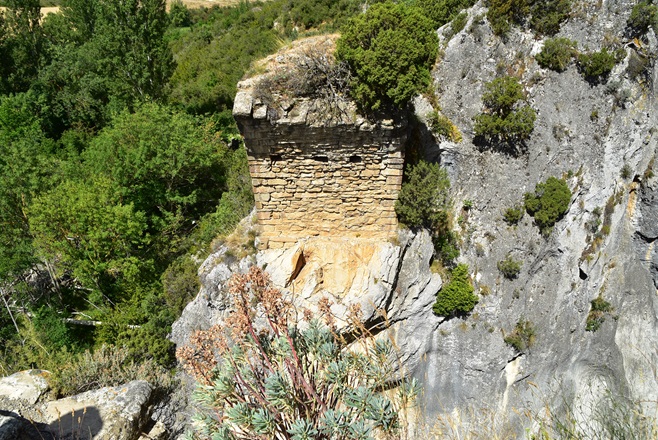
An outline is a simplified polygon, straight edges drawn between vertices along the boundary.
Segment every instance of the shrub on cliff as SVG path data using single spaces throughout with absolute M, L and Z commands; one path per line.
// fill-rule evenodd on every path
M 437 164 L 420 161 L 416 166 L 407 166 L 406 177 L 407 181 L 402 186 L 395 207 L 400 222 L 410 227 L 424 227 L 432 231 L 446 229 L 448 222 L 448 216 L 451 206 L 451 199 L 449 194 L 450 182 L 446 171 Z
M 466 314 L 473 310 L 478 301 L 478 297 L 474 293 L 474 289 L 470 281 L 468 271 L 468 265 L 463 264 L 459 264 L 452 270 L 449 283 L 439 291 L 433 310 L 436 315 L 448 317 Z
M 527 350 L 535 343 L 536 337 L 536 330 L 534 324 L 528 320 L 520 319 L 517 323 L 513 331 L 504 337 L 504 341 L 518 352 L 521 353 Z
M 627 22 L 627 28 L 626 32 L 629 37 L 636 38 L 644 35 L 650 28 L 654 28 L 654 32 L 658 32 L 658 6 L 646 1 L 639 1 L 633 8 Z
M 372 4 L 365 13 L 352 18 L 342 29 L 342 36 L 337 42 L 336 59 L 347 63 L 353 75 L 350 92 L 363 111 L 375 111 L 390 107 L 402 107 L 415 95 L 429 86 L 431 78 L 430 71 L 436 60 L 438 49 L 438 38 L 434 30 L 431 20 L 425 17 L 420 9 L 390 2 Z
M 567 67 L 576 53 L 576 42 L 567 38 L 555 38 L 553 39 L 547 39 L 545 42 L 541 52 L 537 54 L 536 59 L 540 66 L 559 72 L 564 71 Z
M 179 349 L 178 355 L 185 368 L 201 383 L 196 396 L 201 404 L 209 410 L 208 415 L 199 415 L 196 426 L 204 438 L 223 439 L 328 439 L 339 440 L 377 438 L 404 438 L 403 427 L 399 420 L 399 411 L 410 403 L 417 390 L 414 381 L 401 380 L 397 395 L 381 392 L 389 388 L 393 375 L 393 350 L 389 341 L 358 337 L 352 344 L 360 347 L 351 349 L 335 327 L 328 300 L 321 301 L 319 306 L 323 319 L 322 323 L 308 311 L 304 314 L 306 324 L 298 327 L 296 310 L 280 291 L 272 287 L 265 273 L 254 266 L 247 275 L 235 274 L 229 285 L 229 295 L 232 302 L 232 311 L 222 326 L 217 325 L 193 335 L 189 345 Z M 357 310 L 352 308 L 349 316 L 344 317 L 359 327 L 360 321 Z
M 474 129 L 476 136 L 484 139 L 489 142 L 501 142 L 506 143 L 522 141 L 528 138 L 534 129 L 534 123 L 536 119 L 536 112 L 527 105 L 519 105 L 519 101 L 524 101 L 523 87 L 517 78 L 505 75 L 485 84 L 485 92 L 482 99 L 486 109 L 483 113 L 474 117 L 475 124 Z
M 554 35 L 558 33 L 562 24 L 569 16 L 571 9 L 571 0 L 544 0 L 540 1 L 522 0 L 489 0 L 487 3 L 488 8 L 487 18 L 495 35 L 505 36 L 511 28 L 512 24 L 523 26 L 527 24 L 538 34 L 550 35 Z
M 569 206 L 571 196 L 571 192 L 565 181 L 554 177 L 550 177 L 543 183 L 537 183 L 534 193 L 526 193 L 524 197 L 525 201 L 525 207 L 529 214 L 533 216 L 537 225 L 541 228 L 543 234 L 549 234 L 553 226 L 566 212 Z
M 584 78 L 591 83 L 597 83 L 605 80 L 612 70 L 618 61 L 616 52 L 609 52 L 605 47 L 600 51 L 589 54 L 580 54 L 578 57 L 578 66 L 581 73 Z

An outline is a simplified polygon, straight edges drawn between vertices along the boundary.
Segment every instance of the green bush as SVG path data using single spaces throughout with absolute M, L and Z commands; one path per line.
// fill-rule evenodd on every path
M 169 19 L 172 26 L 177 27 L 187 27 L 192 24 L 191 15 L 190 11 L 184 3 L 180 0 L 175 0 L 170 3 Z
M 577 43 L 567 38 L 556 38 L 552 39 L 547 39 L 545 42 L 541 52 L 537 54 L 536 59 L 540 66 L 560 72 L 564 71 L 576 53 Z
M 489 142 L 501 142 L 508 143 L 528 139 L 534 128 L 534 123 L 536 119 L 536 112 L 530 107 L 526 105 L 519 106 L 518 102 L 524 99 L 523 88 L 517 78 L 508 76 L 497 78 L 485 84 L 485 92 L 482 99 L 485 106 L 485 112 L 474 117 L 475 124 L 474 129 L 475 135 L 484 139 Z
M 395 207 L 400 222 L 410 227 L 424 227 L 432 231 L 447 229 L 448 217 L 452 204 L 449 192 L 450 182 L 446 171 L 437 164 L 420 161 L 416 166 L 407 166 L 406 177 L 407 181 L 403 183 Z
M 503 36 L 507 34 L 511 28 L 512 24 L 521 25 L 530 13 L 530 6 L 528 0 L 489 0 L 488 7 L 487 18 L 495 35 Z
M 451 28 L 451 34 L 454 35 L 458 33 L 462 30 L 463 30 L 467 22 L 468 18 L 468 17 L 467 13 L 463 12 L 454 17 L 453 21 L 452 19 Z
M 406 105 L 411 98 L 430 84 L 430 71 L 436 60 L 438 49 L 438 38 L 430 20 L 423 15 L 420 9 L 390 2 L 373 4 L 365 13 L 352 18 L 343 28 L 341 37 L 337 42 L 336 59 L 347 63 L 354 77 L 350 89 L 350 93 L 364 111 L 374 111 L 390 107 L 400 107 Z
M 473 310 L 478 301 L 478 297 L 474 293 L 474 289 L 471 283 L 468 271 L 468 266 L 464 264 L 459 264 L 452 270 L 449 283 L 440 290 L 433 308 L 434 313 L 440 316 L 449 317 L 466 314 Z
M 654 29 L 654 32 L 658 32 L 658 6 L 646 1 L 639 1 L 633 8 L 627 22 L 627 35 L 631 38 L 636 38 L 642 36 L 648 31 L 650 27 Z
M 616 53 L 609 52 L 605 47 L 600 51 L 589 54 L 580 54 L 578 57 L 578 66 L 581 73 L 586 80 L 593 83 L 596 83 L 606 79 L 618 61 Z
M 342 440 L 376 438 L 405 438 L 399 414 L 412 403 L 418 389 L 414 380 L 396 379 L 394 367 L 396 357 L 391 343 L 386 338 L 375 341 L 363 335 L 349 346 L 345 338 L 338 334 L 332 319 L 329 300 L 320 304 L 323 323 L 311 313 L 305 315 L 305 326 L 299 326 L 291 303 L 287 301 L 279 290 L 272 288 L 268 278 L 260 268 L 252 267 L 248 275 L 235 274 L 230 284 L 229 298 L 232 302 L 231 313 L 222 326 L 217 325 L 193 335 L 189 345 L 179 349 L 177 354 L 183 365 L 200 383 L 195 396 L 208 413 L 199 415 L 195 427 L 204 438 L 223 439 L 329 439 Z M 392 381 L 399 382 L 399 393 L 385 393 Z M 354 312 L 348 318 L 359 324 L 361 318 Z M 261 311 L 259 317 L 253 316 L 252 307 Z
M 525 207 L 528 213 L 534 217 L 536 223 L 545 235 L 549 234 L 553 226 L 566 212 L 569 206 L 571 196 L 571 192 L 565 181 L 554 177 L 550 177 L 543 183 L 537 183 L 534 193 L 526 193 L 524 197 L 525 201 Z
M 455 20 L 458 15 L 462 15 L 461 11 L 470 7 L 476 2 L 473 0 L 417 0 L 412 3 L 423 10 L 424 15 L 433 21 L 433 27 L 437 29 L 450 21 Z M 453 22 L 453 34 L 458 32 L 455 28 L 455 22 Z
M 498 270 L 502 273 L 504 277 L 511 280 L 516 278 L 520 272 L 522 266 L 522 262 L 515 260 L 509 254 L 506 259 L 502 260 L 497 263 Z
M 586 322 L 586 331 L 590 331 L 592 332 L 597 331 L 605 320 L 605 315 L 613 310 L 612 305 L 604 299 L 600 294 L 598 297 L 591 301 L 591 308 L 588 314 Z
M 513 331 L 504 337 L 504 341 L 519 353 L 523 352 L 535 344 L 536 332 L 534 324 L 530 321 L 521 319 L 517 323 Z
M 523 218 L 524 214 L 524 206 L 515 206 L 506 210 L 503 216 L 504 221 L 510 226 L 518 224 L 521 219 Z
M 531 11 L 530 27 L 538 34 L 553 36 L 559 32 L 562 23 L 569 18 L 571 10 L 571 0 L 544 0 L 532 2 Z
M 524 0 L 489 0 L 488 7 L 487 18 L 491 25 L 493 31 L 495 35 L 503 36 L 507 34 L 511 28 L 512 24 L 524 27 L 527 23 L 537 34 L 554 35 L 558 33 L 561 25 L 569 16 L 571 8 L 571 0 L 544 0 L 540 1 Z

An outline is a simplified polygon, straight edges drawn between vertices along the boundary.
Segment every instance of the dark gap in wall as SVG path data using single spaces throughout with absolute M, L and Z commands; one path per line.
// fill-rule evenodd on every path
M 270 159 L 272 162 L 281 161 L 283 160 L 282 156 L 279 154 L 271 154 L 270 157 Z
M 327 156 L 314 156 L 313 159 L 319 162 L 322 162 L 327 163 L 329 160 Z
M 360 163 L 362 162 L 362 158 L 361 157 L 357 155 L 352 155 L 354 156 L 349 157 L 349 162 L 352 163 Z

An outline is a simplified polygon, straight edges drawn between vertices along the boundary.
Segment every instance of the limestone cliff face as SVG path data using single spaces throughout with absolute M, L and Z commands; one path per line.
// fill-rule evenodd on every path
M 275 81 L 282 77 L 303 75 L 299 68 L 332 51 L 335 36 L 307 39 L 261 62 L 264 73 L 239 83 L 234 112 L 247 148 L 258 219 L 262 229 L 260 236 L 262 248 L 291 247 L 300 237 L 329 236 L 349 238 L 387 239 L 395 236 L 397 223 L 394 206 L 401 184 L 404 159 L 403 149 L 406 133 L 404 121 L 387 120 L 372 124 L 357 115 L 354 104 L 336 97 L 339 101 L 327 104 L 327 96 L 315 96 L 316 91 L 311 91 L 309 96 L 286 97 L 290 90 L 277 91 Z
M 468 263 L 482 299 L 468 319 L 446 321 L 424 334 L 426 360 L 414 373 L 424 379 L 426 416 L 429 426 L 450 414 L 466 419 L 491 419 L 501 426 L 531 426 L 533 421 L 514 410 L 529 409 L 536 417 L 546 405 L 557 413 L 571 409 L 583 426 L 606 413 L 610 395 L 616 402 L 637 402 L 653 418 L 658 400 L 658 305 L 655 239 L 658 235 L 657 184 L 652 171 L 657 145 L 655 128 L 658 116 L 655 90 L 657 45 L 653 31 L 641 46 L 623 39 L 624 27 L 634 2 L 616 0 L 601 2 L 578 2 L 573 17 L 564 24 L 559 35 L 576 40 L 580 49 L 596 50 L 613 42 L 624 47 L 625 59 L 616 66 L 607 82 L 593 86 L 586 82 L 572 63 L 563 74 L 540 68 L 534 59 L 544 42 L 530 33 L 513 30 L 507 41 L 494 37 L 484 16 L 486 9 L 479 3 L 469 11 L 467 26 L 449 41 L 434 74 L 441 109 L 464 134 L 463 143 L 430 142 L 428 156 L 439 157 L 451 176 L 457 206 L 469 199 L 475 207 L 460 219 L 459 232 L 463 243 L 461 261 Z M 526 150 L 518 154 L 473 144 L 473 117 L 482 111 L 483 84 L 504 73 L 518 76 L 538 117 Z M 550 176 L 565 177 L 573 193 L 569 210 L 548 238 L 543 238 L 527 213 L 518 226 L 508 226 L 501 217 L 506 209 L 522 203 L 523 194 Z M 533 322 L 537 332 L 535 345 L 520 355 L 503 342 L 503 336 L 511 332 L 520 318 Z M 614 306 L 597 332 L 585 331 L 591 301 L 600 296 Z M 508 255 L 523 263 L 521 274 L 513 281 L 503 277 L 496 265 Z M 607 232 L 596 239 L 590 222 L 608 206 Z M 427 103 L 417 100 L 420 117 L 427 111 Z M 637 74 L 638 60 L 647 69 Z

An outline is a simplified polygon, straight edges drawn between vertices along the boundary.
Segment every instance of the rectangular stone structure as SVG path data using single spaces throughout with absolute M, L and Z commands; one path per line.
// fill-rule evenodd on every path
M 262 228 L 260 236 L 261 249 L 289 247 L 302 238 L 320 236 L 387 240 L 397 235 L 397 223 L 395 205 L 402 182 L 406 133 L 406 121 L 383 120 L 372 123 L 359 116 L 352 102 L 338 109 L 342 112 L 339 120 L 322 115 L 322 104 L 311 98 L 297 98 L 280 105 L 266 104 L 258 95 L 258 77 L 243 81 L 239 84 L 233 112 L 243 137 L 247 149 L 258 220 Z

